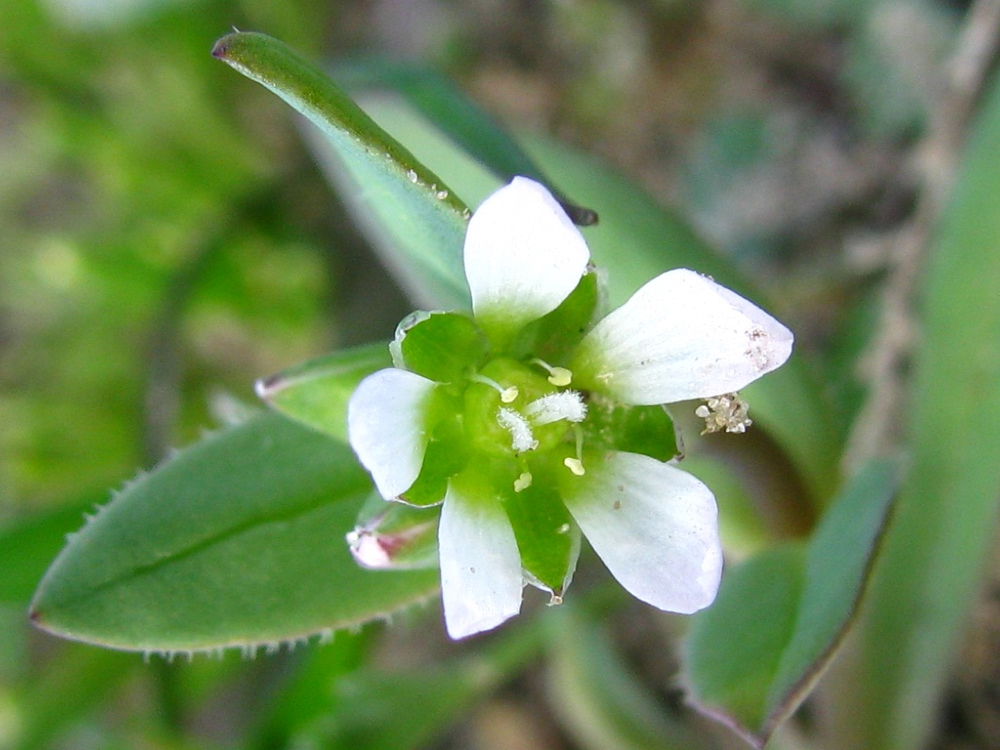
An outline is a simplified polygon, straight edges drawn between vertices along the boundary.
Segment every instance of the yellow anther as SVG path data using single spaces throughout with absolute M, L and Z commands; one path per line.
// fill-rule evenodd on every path
M 532 476 L 530 472 L 523 472 L 514 482 L 514 490 L 519 493 L 531 486 L 532 482 Z
M 515 386 L 511 386 L 504 388 L 494 380 L 484 375 L 478 373 L 474 373 L 468 377 L 472 381 L 486 385 L 495 390 L 500 394 L 501 402 L 507 404 L 514 402 L 519 397 L 519 389 Z
M 576 476 L 583 476 L 585 473 L 585 469 L 581 460 L 577 458 L 566 457 L 563 462 L 566 467 Z
M 572 372 L 566 368 L 556 366 L 552 366 L 540 359 L 536 358 L 531 360 L 532 364 L 536 364 L 546 370 L 549 374 L 547 379 L 550 384 L 559 387 L 565 387 L 571 384 L 572 380 Z

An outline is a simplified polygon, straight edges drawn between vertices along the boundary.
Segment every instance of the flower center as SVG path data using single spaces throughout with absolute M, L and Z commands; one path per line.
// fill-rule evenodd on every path
M 508 358 L 496 358 L 469 378 L 471 382 L 465 392 L 465 424 L 466 434 L 476 449 L 491 455 L 517 458 L 528 452 L 546 452 L 574 438 L 578 430 L 571 429 L 587 417 L 587 405 L 581 392 L 566 388 L 572 377 L 565 368 L 552 368 L 539 361 L 540 369 Z M 518 480 L 518 486 L 530 487 L 530 474 Z

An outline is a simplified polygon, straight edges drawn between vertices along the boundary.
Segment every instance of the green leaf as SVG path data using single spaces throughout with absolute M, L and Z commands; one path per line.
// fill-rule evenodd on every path
M 407 269 L 407 291 L 424 307 L 436 307 L 433 301 L 444 298 L 458 301 L 454 306 L 469 307 L 470 302 L 462 270 L 461 251 L 469 212 L 463 202 L 439 178 L 383 130 L 317 67 L 281 42 L 262 34 L 238 32 L 219 39 L 211 53 L 250 79 L 262 84 L 319 127 L 336 162 L 329 165 L 347 203 L 355 209 L 357 218 L 371 230 L 379 247 L 390 257 L 390 267 L 402 257 Z
M 347 442 L 347 406 L 350 396 L 363 378 L 377 370 L 392 366 L 388 343 L 376 343 L 339 351 L 301 364 L 273 376 L 257 381 L 257 394 L 278 411 L 326 434 Z
M 1000 174 L 995 161 L 1000 148 L 1000 81 L 995 81 L 966 147 L 963 163 L 924 273 L 923 314 L 909 422 L 911 470 L 900 497 L 895 520 L 873 580 L 870 601 L 860 625 L 856 657 L 840 688 L 836 706 L 839 731 L 856 741 L 839 743 L 876 750 L 900 750 L 924 746 L 938 716 L 942 691 L 980 580 L 995 544 L 1000 482 L 1000 433 L 993 421 L 1000 410 L 1000 203 Z
M 595 617 L 586 617 L 569 602 L 560 608 L 547 612 L 545 616 L 550 664 L 547 676 L 554 711 L 580 747 L 589 750 L 632 750 L 636 748 L 657 748 L 661 750 L 700 750 L 713 746 L 657 699 L 616 651 L 606 632 Z
M 352 560 L 344 540 L 371 485 L 346 446 L 276 414 L 263 414 L 196 444 L 132 483 L 77 533 L 53 564 L 37 591 L 30 615 L 36 624 L 60 636 L 122 649 L 170 652 L 277 643 L 362 623 L 432 596 L 438 584 L 434 571 L 390 572 L 362 570 Z
M 692 696 L 698 708 L 732 726 L 756 747 L 762 747 L 775 729 L 799 705 L 828 663 L 854 615 L 868 579 L 896 489 L 898 473 L 890 463 L 873 463 L 857 476 L 825 516 L 808 546 L 793 543 L 761 553 L 726 575 L 714 606 L 695 616 L 686 646 L 686 662 Z

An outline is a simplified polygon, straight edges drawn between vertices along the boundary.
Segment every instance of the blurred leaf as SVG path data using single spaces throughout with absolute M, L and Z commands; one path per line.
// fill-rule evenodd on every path
M 299 652 L 294 669 L 269 703 L 267 711 L 256 734 L 259 740 L 251 746 L 263 748 L 294 747 L 293 738 L 310 730 L 329 713 L 332 696 L 332 685 L 343 675 L 359 668 L 368 652 L 372 629 L 366 628 L 359 632 L 338 631 L 331 643 Z
M 466 206 L 441 180 L 383 130 L 317 67 L 279 41 L 258 33 L 234 33 L 219 40 L 211 53 L 243 74 L 267 87 L 320 128 L 338 160 L 342 198 L 355 210 L 357 219 L 373 233 L 379 246 L 390 255 L 391 265 L 403 263 L 408 290 L 420 303 L 446 296 L 461 298 L 462 306 L 469 306 L 461 262 L 461 251 L 468 214 Z
M 346 421 L 347 404 L 351 394 L 363 378 L 379 369 L 392 366 L 388 343 L 374 343 L 336 352 L 301 364 L 258 382 L 257 387 L 258 395 L 282 413 L 331 436 L 347 442 Z
M 120 689 L 123 683 L 134 676 L 136 667 L 141 666 L 138 657 L 67 644 L 57 659 L 48 661 L 43 671 L 26 689 L 22 696 L 24 709 L 18 734 L 17 750 L 42 750 L 64 746 L 53 741 L 76 723 L 85 720 L 90 713 L 108 704 L 114 692 Z
M 306 731 L 301 731 L 302 745 L 349 750 L 406 750 L 428 746 L 450 726 L 469 716 L 470 709 L 538 655 L 540 644 L 538 621 L 529 625 L 524 623 L 478 643 L 475 653 L 441 660 L 418 668 L 388 672 L 366 666 L 329 682 L 326 692 L 330 709 Z
M 26 606 L 49 564 L 65 544 L 67 535 L 78 528 L 86 512 L 95 508 L 98 502 L 96 497 L 84 502 L 76 502 L 13 521 L 0 530 L 0 550 L 4 551 L 0 559 L 0 602 L 20 604 Z
M 678 718 L 670 714 L 642 684 L 617 653 L 604 630 L 594 619 L 585 618 L 569 604 L 547 614 L 551 664 L 547 684 L 554 708 L 564 725 L 582 748 L 593 750 L 632 750 L 636 748 L 657 748 L 661 750 L 695 750 L 711 746 Z
M 1000 81 L 995 81 L 967 145 L 963 164 L 924 273 L 923 316 L 910 418 L 912 468 L 900 497 L 895 519 L 873 578 L 871 596 L 859 629 L 858 656 L 838 695 L 839 745 L 884 750 L 906 750 L 924 745 L 937 717 L 941 692 L 976 590 L 995 542 L 1000 482 L 1000 433 L 992 421 L 1000 409 L 1000 175 L 995 158 L 1000 149 Z
M 799 706 L 832 657 L 857 608 L 871 569 L 897 488 L 897 471 L 891 463 L 872 463 L 856 477 L 829 510 L 808 545 L 790 544 L 759 554 L 727 574 L 714 606 L 695 616 L 687 643 L 686 664 L 693 698 L 699 708 L 734 728 L 756 747 L 763 747 L 775 728 Z
M 65 637 L 128 650 L 181 651 L 275 643 L 364 622 L 432 596 L 438 584 L 436 571 L 378 572 L 359 569 L 349 554 L 343 535 L 352 528 L 361 502 L 371 486 L 347 446 L 275 414 L 265 414 L 202 441 L 132 483 L 72 538 L 42 581 L 32 606 L 32 619 L 41 627 Z

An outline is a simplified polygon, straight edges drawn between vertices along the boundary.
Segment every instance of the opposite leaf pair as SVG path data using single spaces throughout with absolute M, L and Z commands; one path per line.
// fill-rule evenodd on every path
M 350 442 L 384 498 L 424 506 L 442 503 L 438 534 L 444 611 L 449 634 L 455 639 L 493 628 L 518 612 L 526 581 L 561 597 L 575 570 L 581 530 L 615 577 L 632 595 L 661 609 L 691 614 L 713 602 L 723 570 L 714 496 L 701 482 L 667 462 L 675 456 L 674 427 L 662 404 L 732 393 L 785 362 L 792 349 L 792 332 L 752 303 L 692 271 L 680 269 L 657 276 L 618 309 L 602 317 L 600 287 L 583 237 L 544 187 L 522 177 L 487 198 L 470 221 L 463 254 L 475 318 L 458 313 L 417 313 L 401 323 L 391 349 L 395 367 L 376 372 L 360 383 L 347 409 Z

